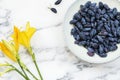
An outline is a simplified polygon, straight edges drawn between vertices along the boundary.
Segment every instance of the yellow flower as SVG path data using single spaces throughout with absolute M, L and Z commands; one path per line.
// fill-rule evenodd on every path
M 36 29 L 36 28 L 30 26 L 30 25 L 29 21 L 26 25 L 26 30 L 20 32 L 20 36 L 19 40 L 21 44 L 27 48 L 27 49 L 30 48 L 30 40 L 34 33 L 35 33 Z
M 16 49 L 18 50 L 19 44 L 19 43 L 26 47 L 27 48 L 31 47 L 30 46 L 30 40 L 34 33 L 35 33 L 36 29 L 36 28 L 30 26 L 30 22 L 29 21 L 26 25 L 26 29 L 24 31 L 20 31 L 20 29 L 18 29 L 15 25 L 14 29 L 14 33 L 12 35 L 13 41 L 14 39 Z
M 8 42 L 4 40 L 1 41 L 3 42 L 0 42 L 1 51 L 8 57 L 12 60 L 16 62 L 17 61 L 16 58 L 18 52 L 17 51 L 14 45 L 15 44 L 13 44 L 10 42 Z
M 15 25 L 14 28 L 14 34 L 13 32 L 12 36 L 14 43 L 15 47 L 18 53 L 19 47 L 19 40 L 20 36 L 19 38 L 20 32 L 20 31 Z
M 16 60 L 17 62 L 16 57 L 18 53 L 19 47 L 19 33 L 20 33 L 19 29 L 15 26 L 14 27 L 14 32 L 12 36 L 13 40 L 12 42 L 8 42 L 4 40 L 3 39 L 1 43 L 0 41 L 0 47 L 2 52 L 8 57 L 12 60 L 16 62 Z

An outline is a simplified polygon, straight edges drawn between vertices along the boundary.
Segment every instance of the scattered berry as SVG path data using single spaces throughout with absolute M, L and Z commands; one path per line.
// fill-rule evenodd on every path
M 63 0 L 57 0 L 55 3 L 55 5 L 59 5 L 62 1 Z
M 53 13 L 57 13 L 57 10 L 54 8 L 50 8 L 50 9 Z

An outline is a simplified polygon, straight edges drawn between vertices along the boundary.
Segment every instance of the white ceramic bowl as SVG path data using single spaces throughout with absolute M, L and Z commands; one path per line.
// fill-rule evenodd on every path
M 120 10 L 120 2 L 117 0 L 78 0 L 72 4 L 68 10 L 65 17 L 64 26 L 65 40 L 69 49 L 70 49 L 72 53 L 73 53 L 78 57 L 83 60 L 91 63 L 104 63 L 109 62 L 113 60 L 114 60 L 120 56 L 120 44 L 116 46 L 118 46 L 118 49 L 115 51 L 107 53 L 109 55 L 105 58 L 103 58 L 99 57 L 96 53 L 95 56 L 91 57 L 87 55 L 87 51 L 84 47 L 76 45 L 75 43 L 74 45 L 74 41 L 75 41 L 73 37 L 70 33 L 73 26 L 69 24 L 70 20 L 72 20 L 74 14 L 80 9 L 80 5 L 82 4 L 84 5 L 87 1 L 96 2 L 96 3 L 100 2 L 100 1 L 109 5 L 109 7 L 114 8 L 115 6 L 118 10 L 119 12 Z

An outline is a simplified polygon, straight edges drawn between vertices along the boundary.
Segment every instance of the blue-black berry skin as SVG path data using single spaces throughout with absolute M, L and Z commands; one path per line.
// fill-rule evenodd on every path
M 74 19 L 79 20 L 81 19 L 81 15 L 78 13 L 77 12 L 74 16 Z
M 82 24 L 78 22 L 77 21 L 76 25 L 79 29 L 80 30 L 84 29 L 83 28 Z
M 57 10 L 55 8 L 51 8 L 51 10 L 53 13 L 57 13 Z
M 94 22 L 95 21 L 95 17 L 91 17 L 91 22 Z
M 57 0 L 55 3 L 55 5 L 59 5 L 62 1 L 63 0 Z
M 120 43 L 120 39 L 119 40 L 118 38 L 117 43 Z
M 98 54 L 99 56 L 105 58 L 103 57 L 107 57 L 107 54 L 105 53 L 100 53 Z
M 110 27 L 106 24 L 104 26 L 106 30 L 106 31 L 110 33 L 111 31 Z
M 116 19 L 119 20 L 120 20 L 120 12 L 117 12 Z
M 117 30 L 117 36 L 120 37 L 120 27 L 118 27 Z
M 101 10 L 104 6 L 105 5 L 101 2 L 99 2 L 99 7 Z
M 95 3 L 91 3 L 93 2 L 89 1 L 84 5 L 80 5 L 80 10 L 76 13 L 73 15 L 73 19 L 69 23 L 73 25 L 73 28 L 71 30 L 71 34 L 74 38 L 75 40 L 75 44 L 82 46 L 88 50 L 87 54 L 92 57 L 93 55 L 94 57 L 95 53 L 99 56 L 103 58 L 107 57 L 108 53 L 109 52 L 117 50 L 117 44 L 120 44 L 120 12 L 118 12 L 117 8 L 113 8 L 113 9 L 108 6 L 109 5 L 102 3 L 104 2 Z
M 108 10 L 110 9 L 108 5 L 106 4 L 104 4 L 104 8 Z
M 103 17 L 109 20 L 109 16 L 106 14 L 102 15 L 105 16 Z
M 92 10 L 88 10 L 89 15 L 94 16 L 95 14 Z
M 102 16 L 103 15 L 106 13 L 106 9 L 103 9 L 101 12 Z
M 88 55 L 92 57 L 93 55 L 94 57 L 94 53 L 90 52 L 87 52 Z
M 83 25 L 87 23 L 86 22 L 85 18 L 83 18 L 82 17 L 81 22 Z
M 79 21 L 74 19 L 70 21 L 70 24 L 74 24 L 78 22 Z
M 115 17 L 117 14 L 117 9 L 115 8 L 114 7 L 112 12 Z
M 88 47 L 88 52 L 94 53 L 94 49 L 90 47 Z

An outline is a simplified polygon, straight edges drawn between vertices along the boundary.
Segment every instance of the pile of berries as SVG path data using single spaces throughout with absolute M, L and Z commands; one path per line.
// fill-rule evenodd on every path
M 73 36 L 75 40 L 75 44 L 85 47 L 88 51 L 87 54 L 90 56 L 94 56 L 95 53 L 101 57 L 107 57 L 107 53 L 113 51 L 114 51 L 118 48 L 117 45 L 118 44 L 120 43 L 120 13 L 116 8 L 112 8 L 112 10 L 108 5 L 101 2 L 97 3 L 93 3 L 90 1 L 89 1 L 84 5 L 80 5 L 80 10 L 74 15 L 72 21 L 71 19 L 70 24 L 72 24 L 74 26 L 71 31 L 71 35 Z

